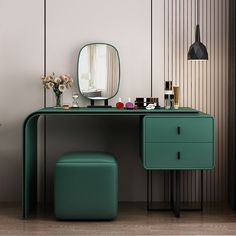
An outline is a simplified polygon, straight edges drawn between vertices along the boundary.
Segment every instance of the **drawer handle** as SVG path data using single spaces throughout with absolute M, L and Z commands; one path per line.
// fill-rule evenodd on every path
M 177 152 L 177 159 L 180 160 L 180 152 Z
M 181 129 L 178 125 L 177 130 L 177 134 L 180 135 Z

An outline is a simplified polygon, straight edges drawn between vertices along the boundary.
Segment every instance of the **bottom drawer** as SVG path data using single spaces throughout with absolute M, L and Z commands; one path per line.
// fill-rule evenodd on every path
M 149 169 L 212 169 L 214 166 L 214 147 L 213 143 L 145 143 L 144 152 L 144 168 Z

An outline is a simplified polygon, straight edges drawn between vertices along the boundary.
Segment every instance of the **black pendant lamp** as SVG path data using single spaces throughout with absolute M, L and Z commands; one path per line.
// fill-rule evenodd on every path
M 188 53 L 188 60 L 208 60 L 208 54 L 206 46 L 202 43 L 201 44 L 200 37 L 200 29 L 199 24 L 197 23 L 196 28 L 195 37 L 195 41 L 190 47 Z M 197 1 L 197 21 L 198 22 L 198 0 Z

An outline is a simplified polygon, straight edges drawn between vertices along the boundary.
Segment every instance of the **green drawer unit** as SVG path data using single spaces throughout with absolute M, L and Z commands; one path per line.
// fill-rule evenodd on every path
M 212 156 L 213 150 L 213 143 L 146 143 L 145 147 L 145 164 L 147 168 L 152 168 L 154 167 L 164 169 L 211 169 L 214 164 L 213 155 Z
M 180 117 L 182 118 L 176 117 L 145 117 L 145 142 L 212 142 L 213 138 L 213 124 L 211 116 L 207 118 L 187 117 Z
M 152 170 L 159 169 L 174 169 L 178 170 L 185 169 L 214 169 L 214 119 L 209 115 L 203 113 L 193 114 L 194 115 L 188 114 L 185 115 L 181 114 L 158 116 L 144 116 L 142 125 L 143 129 L 142 142 L 142 159 L 144 168 Z

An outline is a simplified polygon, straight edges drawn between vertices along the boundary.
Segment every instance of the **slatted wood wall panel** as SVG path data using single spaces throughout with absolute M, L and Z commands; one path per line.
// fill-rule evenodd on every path
M 186 107 L 191 107 L 207 113 L 211 114 L 215 117 L 216 137 L 216 162 L 214 171 L 204 171 L 204 201 L 225 201 L 228 195 L 227 184 L 228 177 L 227 140 L 227 126 L 228 102 L 227 98 L 228 84 L 228 24 L 229 0 L 199 0 L 199 21 L 201 37 L 201 41 L 207 46 L 209 57 L 209 61 L 187 61 L 187 55 L 188 49 L 195 38 L 196 14 L 196 0 L 163 0 L 162 4 L 164 17 L 163 24 L 164 49 L 163 50 L 163 80 L 171 80 L 175 84 L 179 84 L 180 88 L 180 105 Z M 182 201 L 200 201 L 199 189 L 200 173 L 193 171 L 183 172 L 181 178 L 183 183 L 182 190 Z M 154 33 L 153 44 L 155 55 L 155 28 L 161 23 L 156 21 L 154 16 L 153 29 Z M 154 2 L 153 7 L 153 16 L 157 10 Z M 154 72 L 154 86 L 157 79 L 160 84 L 160 78 L 155 78 Z M 168 176 L 164 176 L 165 181 L 168 181 Z

